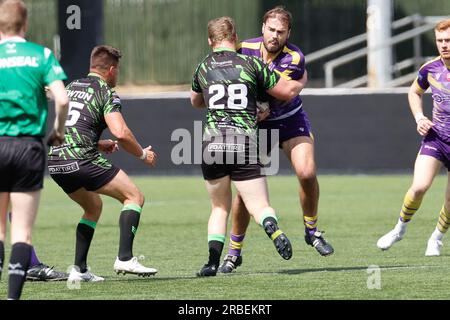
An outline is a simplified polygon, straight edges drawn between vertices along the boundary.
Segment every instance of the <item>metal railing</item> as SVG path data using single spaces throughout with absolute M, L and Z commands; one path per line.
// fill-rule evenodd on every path
M 416 14 L 394 21 L 391 28 L 395 30 L 408 25 L 412 24 L 413 28 L 390 38 L 383 44 L 369 50 L 375 50 L 390 47 L 406 40 L 413 39 L 413 57 L 396 63 L 391 67 L 393 74 L 414 65 L 417 70 L 423 62 L 431 57 L 421 57 L 422 48 L 420 35 L 433 29 L 437 22 L 448 17 L 423 17 Z M 367 56 L 369 49 L 367 46 L 362 48 L 328 61 L 324 63 L 325 79 L 325 86 L 328 88 L 334 87 L 334 69 L 355 60 Z M 367 33 L 364 33 L 311 53 L 305 56 L 307 63 L 317 61 L 327 56 L 367 41 Z M 341 84 L 335 87 L 341 87 L 354 88 L 368 83 L 368 74 L 364 75 Z M 416 72 L 398 77 L 385 85 L 389 86 L 398 86 L 414 79 Z

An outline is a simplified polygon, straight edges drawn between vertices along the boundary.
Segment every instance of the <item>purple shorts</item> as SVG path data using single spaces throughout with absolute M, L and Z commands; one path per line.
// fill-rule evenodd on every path
M 264 129 L 268 130 L 279 129 L 279 147 L 282 148 L 282 143 L 292 138 L 300 136 L 305 136 L 312 137 L 311 130 L 311 126 L 307 114 L 302 108 L 292 115 L 286 118 L 277 120 L 268 120 L 264 121 L 259 124 L 259 129 Z
M 445 141 L 439 137 L 432 128 L 425 137 L 422 142 L 421 148 L 419 152 L 420 155 L 427 155 L 435 158 L 440 161 L 444 164 L 448 171 L 450 171 L 450 143 Z

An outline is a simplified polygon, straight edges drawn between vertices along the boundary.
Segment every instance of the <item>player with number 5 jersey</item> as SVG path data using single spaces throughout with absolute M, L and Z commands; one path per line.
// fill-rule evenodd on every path
M 127 125 L 121 113 L 121 102 L 114 90 L 118 78 L 120 51 L 110 46 L 102 45 L 94 48 L 91 54 L 90 72 L 86 78 L 73 81 L 66 87 L 70 101 L 65 133 L 65 145 L 50 148 L 48 159 L 48 167 L 52 178 L 68 195 L 72 200 L 78 203 L 84 212 L 76 230 L 75 262 L 68 279 L 69 282 L 78 281 L 95 282 L 104 280 L 104 278 L 91 273 L 87 264 L 87 256 L 97 223 L 102 211 L 102 201 L 99 194 L 107 195 L 116 199 L 123 204 L 119 219 L 120 235 L 118 255 L 113 268 L 118 273 L 129 273 L 145 276 L 156 274 L 157 269 L 142 266 L 132 252 L 134 238 L 137 231 L 145 197 L 124 171 L 110 163 L 100 152 L 109 153 L 117 151 L 119 146 L 151 167 L 155 164 L 156 156 L 151 147 L 142 148 Z M 99 140 L 102 133 L 107 127 L 117 140 Z
M 262 172 L 257 152 L 251 152 L 257 148 L 256 132 L 257 126 L 257 98 L 266 92 L 282 100 L 289 100 L 298 95 L 303 86 L 301 82 L 284 80 L 257 58 L 238 54 L 236 50 L 237 35 L 233 20 L 227 16 L 209 21 L 208 26 L 208 42 L 213 51 L 199 64 L 193 76 L 191 102 L 194 107 L 207 107 L 207 113 L 204 127 L 202 169 L 212 207 L 208 228 L 209 260 L 196 275 L 201 276 L 215 276 L 217 271 L 225 239 L 227 221 L 231 205 L 231 180 L 242 196 L 243 200 L 256 222 L 260 224 L 274 243 L 277 250 L 286 260 L 292 257 L 292 248 L 289 240 L 283 232 L 279 229 L 274 209 L 269 205 L 266 180 Z

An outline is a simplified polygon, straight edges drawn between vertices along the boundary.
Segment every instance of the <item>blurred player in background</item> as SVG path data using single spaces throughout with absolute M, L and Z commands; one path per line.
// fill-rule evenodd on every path
M 64 142 L 64 123 L 66 119 L 68 99 L 62 80 L 66 79 L 66 75 L 51 51 L 52 50 L 24 40 L 27 29 L 27 8 L 22 1 L 8 0 L 0 3 L 0 174 L 0 271 L 2 270 L 4 259 L 4 245 L 8 207 L 10 203 L 14 214 L 11 218 L 11 241 L 12 247 L 8 270 L 9 275 L 8 292 L 8 299 L 19 299 L 30 263 L 32 251 L 31 240 L 32 230 L 37 213 L 40 196 L 40 191 L 43 187 L 43 178 L 45 167 L 45 148 L 42 142 L 45 133 L 47 117 L 47 101 L 44 89 L 46 85 L 54 96 L 56 117 L 48 143 L 54 145 L 58 145 Z
M 83 281 L 90 282 L 101 281 L 105 279 L 88 271 L 87 256 L 96 226 L 102 211 L 102 201 L 99 194 L 107 195 L 120 201 L 123 205 L 119 221 L 120 231 L 119 251 L 113 269 L 118 273 L 130 273 L 145 276 L 155 274 L 157 269 L 144 267 L 132 253 L 133 242 L 137 230 L 145 197 L 124 171 L 110 163 L 100 152 L 110 153 L 117 151 L 119 146 L 149 166 L 153 166 L 157 158 L 151 147 L 142 148 L 126 124 L 121 112 L 121 101 L 113 89 L 118 80 L 120 52 L 111 46 L 102 45 L 94 48 L 91 54 L 90 72 L 86 78 L 75 80 L 67 86 L 70 105 L 65 134 L 66 143 L 62 146 L 51 148 L 48 158 L 48 166 L 51 176 L 70 198 L 81 206 L 84 212 L 76 230 L 75 266 L 70 272 L 68 281 Z M 117 140 L 99 140 L 102 133 L 107 127 Z
M 256 222 L 262 226 L 275 245 L 276 249 L 283 258 L 290 259 L 292 255 L 292 247 L 287 237 L 278 227 L 278 221 L 274 210 L 269 203 L 266 179 L 263 174 L 257 151 L 256 124 L 257 107 L 256 103 L 258 95 L 262 92 L 266 92 L 280 99 L 288 100 L 299 94 L 302 87 L 301 83 L 295 81 L 289 82 L 281 78 L 256 58 L 242 55 L 236 53 L 237 34 L 233 20 L 227 16 L 208 21 L 208 42 L 213 51 L 201 62 L 194 73 L 191 94 L 191 102 L 194 107 L 207 108 L 206 122 L 204 126 L 203 145 L 202 170 L 212 207 L 208 225 L 209 260 L 198 272 L 197 276 L 216 276 L 224 244 L 228 217 L 231 207 L 231 180 L 240 193 L 243 201 Z
M 266 119 L 259 124 L 259 128 L 270 130 L 275 129 L 279 130 L 279 144 L 290 161 L 297 176 L 300 184 L 299 192 L 300 202 L 302 209 L 306 243 L 312 246 L 323 256 L 327 256 L 335 252 L 332 247 L 323 237 L 323 233 L 317 230 L 318 214 L 319 186 L 316 174 L 316 167 L 314 157 L 314 142 L 308 117 L 302 107 L 302 99 L 297 95 L 287 102 L 271 97 L 267 97 L 270 107 L 270 113 Z M 277 73 L 287 80 L 300 80 L 305 87 L 307 80 L 307 73 L 305 69 L 305 59 L 303 53 L 294 45 L 287 42 L 289 38 L 292 24 L 292 14 L 282 7 L 278 6 L 266 12 L 263 18 L 262 37 L 255 38 L 243 41 L 238 49 L 240 53 L 256 57 L 268 64 L 269 68 Z M 230 235 L 230 245 L 228 253 L 219 271 L 225 273 L 231 272 L 242 263 L 241 249 L 250 218 L 246 207 L 242 201 L 242 197 L 238 194 L 233 203 L 232 228 Z
M 447 186 L 444 203 L 440 212 L 438 222 L 434 231 L 429 239 L 425 253 L 426 256 L 439 256 L 442 248 L 442 239 L 450 224 L 450 18 L 438 23 L 435 28 L 436 45 L 440 55 L 436 58 L 426 63 L 419 69 L 418 76 L 410 88 L 408 96 L 410 108 L 417 124 L 417 132 L 424 137 L 420 150 L 415 162 L 413 182 L 405 196 L 399 219 L 394 229 L 379 239 L 377 245 L 381 250 L 388 250 L 395 242 L 399 241 L 404 237 L 408 223 L 419 208 L 425 194 L 443 165 L 447 168 L 448 174 Z M 431 87 L 433 102 L 433 121 L 429 120 L 423 113 L 423 93 Z

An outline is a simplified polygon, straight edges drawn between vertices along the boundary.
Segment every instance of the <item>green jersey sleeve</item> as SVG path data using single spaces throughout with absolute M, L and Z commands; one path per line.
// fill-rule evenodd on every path
M 280 78 L 280 76 L 275 72 L 270 70 L 269 67 L 258 59 L 253 59 L 253 60 L 256 66 L 257 72 L 257 77 L 258 87 L 264 88 L 266 91 L 274 87 L 278 82 Z
M 202 91 L 202 89 L 201 89 L 198 77 L 200 75 L 198 75 L 200 67 L 200 64 L 196 69 L 193 76 L 192 83 L 192 91 L 199 93 L 203 92 Z
M 65 80 L 68 78 L 67 77 L 59 63 L 54 55 L 49 48 L 44 48 L 44 81 L 45 85 L 48 85 L 57 80 Z
M 105 115 L 114 112 L 121 112 L 121 107 L 122 109 L 121 103 L 121 99 L 114 90 L 107 89 L 105 96 L 105 102 L 103 110 L 103 114 Z

